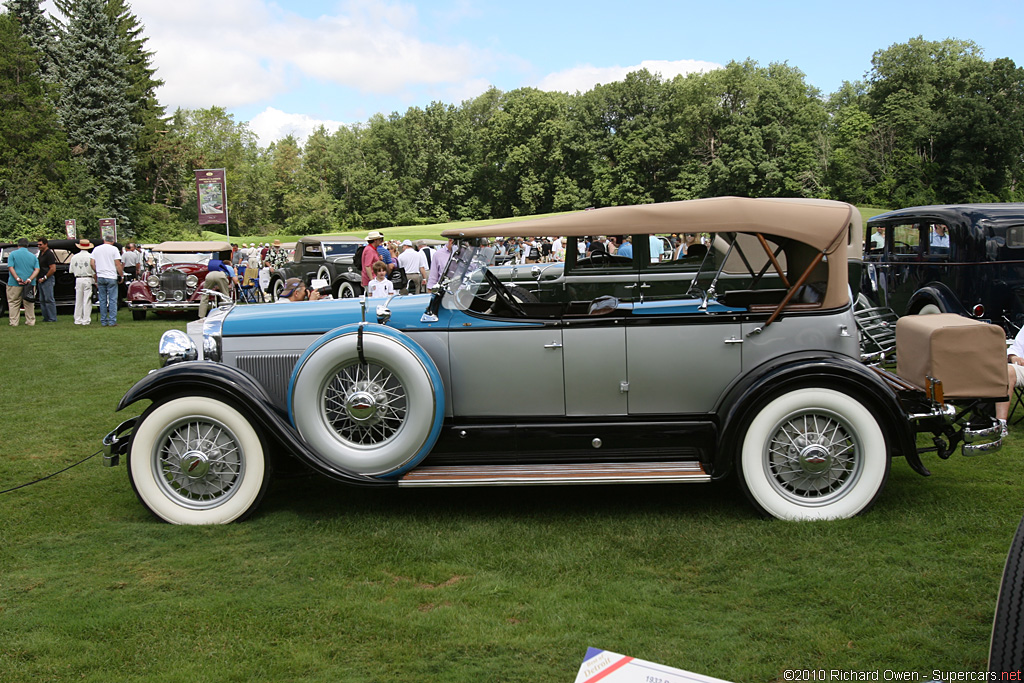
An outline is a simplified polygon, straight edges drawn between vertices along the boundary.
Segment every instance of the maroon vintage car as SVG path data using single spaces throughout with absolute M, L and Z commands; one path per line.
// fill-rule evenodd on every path
M 147 311 L 174 312 L 198 310 L 203 286 L 207 273 L 207 263 L 214 257 L 230 262 L 232 248 L 228 242 L 206 241 L 169 241 L 153 246 L 149 251 L 144 268 L 128 287 L 126 302 L 135 320 L 145 319 Z

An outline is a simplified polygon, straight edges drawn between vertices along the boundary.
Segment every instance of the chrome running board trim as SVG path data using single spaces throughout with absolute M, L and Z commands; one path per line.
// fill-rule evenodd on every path
M 671 462 L 601 463 L 514 465 L 446 466 L 425 466 L 414 469 L 397 480 L 400 487 L 489 486 L 566 484 L 653 483 L 708 483 L 711 479 L 698 461 Z

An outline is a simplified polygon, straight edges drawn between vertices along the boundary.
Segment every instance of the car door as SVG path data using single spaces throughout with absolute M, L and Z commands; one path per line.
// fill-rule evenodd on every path
M 695 310 L 688 313 L 668 313 L 652 304 L 635 305 L 626 333 L 626 363 L 628 375 L 628 413 L 632 415 L 655 414 L 694 414 L 711 412 L 721 395 L 741 371 L 743 336 L 737 316 L 712 314 Z
M 556 320 L 549 323 L 514 323 L 499 325 L 465 315 L 465 322 L 451 330 L 449 337 L 451 366 L 452 402 L 454 414 L 461 417 L 564 416 L 566 411 L 563 375 L 563 347 L 562 330 Z

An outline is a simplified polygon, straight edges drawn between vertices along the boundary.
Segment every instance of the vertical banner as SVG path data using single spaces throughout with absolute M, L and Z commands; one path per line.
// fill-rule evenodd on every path
M 227 224 L 226 183 L 225 169 L 203 169 L 195 171 L 195 176 L 197 189 L 198 221 L 199 226 L 215 224 Z
M 99 219 L 101 237 L 104 239 L 109 236 L 116 242 L 117 238 L 116 219 L 112 218 Z
M 76 223 L 76 219 L 68 219 L 64 221 L 65 225 L 66 234 L 67 238 L 73 240 L 77 238 Z

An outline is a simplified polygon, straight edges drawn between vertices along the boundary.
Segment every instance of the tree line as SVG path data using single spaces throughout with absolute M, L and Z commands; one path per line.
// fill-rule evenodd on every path
M 821 197 L 883 207 L 1024 199 L 1024 70 L 1005 58 L 986 60 L 980 47 L 966 40 L 929 41 L 920 37 L 876 51 L 866 79 L 846 82 L 827 98 L 793 65 L 735 61 L 716 71 L 666 79 L 641 69 L 618 81 L 573 94 L 522 88 L 506 92 L 494 88 L 458 105 L 437 102 L 335 129 L 318 128 L 301 146 L 292 136 L 261 146 L 253 131 L 221 108 L 178 110 L 168 116 L 154 94 L 159 85 L 139 22 L 125 0 L 56 0 L 62 20 L 51 21 L 40 9 L 40 0 L 9 0 L 0 25 L 0 217 L 0 239 L 32 233 L 61 235 L 65 217 L 93 226 L 99 217 L 115 217 L 138 239 L 186 236 L 197 231 L 193 168 L 226 168 L 232 235 L 305 234 L 523 215 L 605 206 L 727 195 Z

